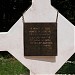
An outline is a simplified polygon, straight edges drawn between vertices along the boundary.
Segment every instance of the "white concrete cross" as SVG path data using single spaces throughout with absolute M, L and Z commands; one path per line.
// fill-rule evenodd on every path
M 41 57 L 42 56 L 30 57 L 25 57 L 24 54 L 23 35 L 23 28 L 22 15 L 20 18 L 9 31 L 4 33 L 5 32 L 1 33 L 0 34 L 0 51 L 8 51 L 10 53 L 17 59 L 25 66 L 30 70 L 30 75 L 46 75 L 55 74 L 66 61 L 73 55 L 75 51 L 74 50 L 74 29 L 75 31 L 73 24 L 71 23 L 64 17 L 59 13 L 58 16 L 57 31 L 57 44 L 58 50 L 57 48 L 58 54 L 56 57 L 48 56 L 49 57 L 45 56 Z M 51 5 L 51 1 L 47 0 L 32 0 L 32 6 L 23 14 L 25 19 L 25 22 L 31 23 L 32 22 L 55 22 L 56 20 L 57 10 L 52 6 Z

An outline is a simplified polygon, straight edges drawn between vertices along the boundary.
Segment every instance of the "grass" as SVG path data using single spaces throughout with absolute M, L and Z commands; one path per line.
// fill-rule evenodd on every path
M 29 70 L 25 67 L 17 60 L 14 58 L 12 58 L 6 59 L 2 57 L 1 59 L 0 57 L 0 75 L 29 75 Z

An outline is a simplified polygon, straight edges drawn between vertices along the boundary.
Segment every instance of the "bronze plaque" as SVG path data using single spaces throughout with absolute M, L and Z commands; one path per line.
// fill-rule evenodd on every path
M 24 56 L 56 56 L 57 54 L 57 23 L 25 23 L 24 26 Z

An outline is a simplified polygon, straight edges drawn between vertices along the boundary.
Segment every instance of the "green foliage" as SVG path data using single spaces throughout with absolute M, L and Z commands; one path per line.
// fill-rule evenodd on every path
M 65 63 L 59 70 L 56 74 L 75 74 L 75 64 L 73 63 Z
M 2 58 L 2 57 L 6 59 L 9 58 L 13 58 L 13 56 L 6 51 L 2 51 L 1 53 L 0 51 L 0 58 Z
M 74 53 L 69 60 L 70 61 L 75 61 L 75 53 Z
M 67 63 L 66 63 L 58 70 L 57 74 L 75 74 L 75 54 L 73 54 L 69 59 Z
M 17 60 L 10 54 L 8 52 L 4 51 L 2 52 L 0 52 L 0 75 L 29 75 L 29 70 Z
M 18 61 L 12 58 L 8 59 L 0 58 L 0 75 L 21 75 L 19 74 L 25 75 L 29 75 L 29 70 L 25 67 Z

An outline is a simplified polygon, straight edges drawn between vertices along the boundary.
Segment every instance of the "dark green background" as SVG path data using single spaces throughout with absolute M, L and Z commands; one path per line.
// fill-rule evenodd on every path
M 64 18 L 67 18 L 71 23 L 75 25 L 75 0 L 51 0 L 53 6 L 57 9 L 58 9 L 59 12 L 64 16 L 66 17 Z
M 0 0 L 0 32 L 5 32 L 9 30 L 22 15 L 23 13 L 24 12 L 31 6 L 32 2 L 31 1 L 33 0 Z M 63 15 L 71 22 L 75 25 L 75 4 L 74 0 L 51 0 L 51 4 L 57 9 L 58 9 L 61 14 Z

